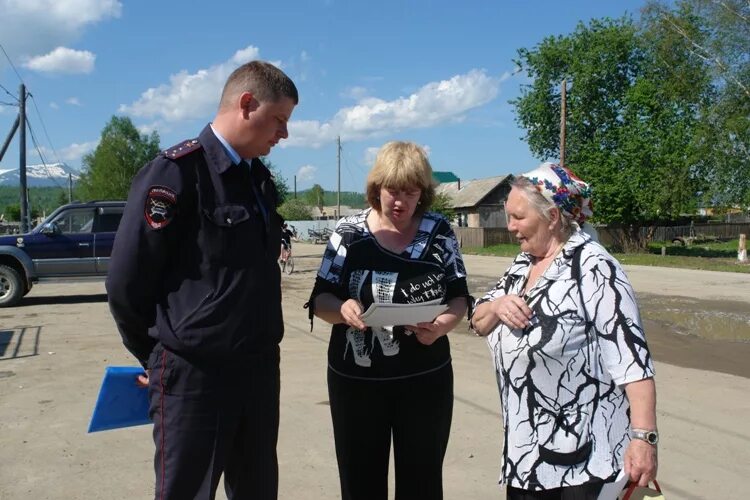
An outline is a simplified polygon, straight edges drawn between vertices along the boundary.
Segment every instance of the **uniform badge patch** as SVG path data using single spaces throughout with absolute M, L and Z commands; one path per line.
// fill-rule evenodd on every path
M 176 207 L 176 194 L 171 189 L 161 186 L 151 186 L 146 199 L 144 213 L 146 221 L 152 229 L 161 229 L 167 226 L 171 221 L 175 213 Z

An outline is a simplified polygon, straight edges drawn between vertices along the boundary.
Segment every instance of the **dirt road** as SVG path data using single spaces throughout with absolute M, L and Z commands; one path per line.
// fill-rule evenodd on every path
M 37 285 L 19 307 L 0 310 L 0 499 L 143 499 L 153 497 L 152 446 L 149 426 L 86 435 L 87 426 L 105 365 L 134 365 L 121 343 L 108 312 L 102 282 Z M 702 339 L 691 335 L 701 323 L 679 322 L 680 310 L 702 310 L 713 307 L 738 316 L 731 329 L 742 328 L 743 312 L 750 310 L 750 276 L 670 269 L 627 267 L 627 271 L 641 299 L 647 321 L 649 340 L 657 360 L 658 412 L 661 433 L 659 478 L 670 499 L 743 498 L 750 457 L 750 429 L 746 424 L 750 409 L 750 379 L 747 343 Z M 338 485 L 325 381 L 328 327 L 316 320 L 312 333 L 303 304 L 309 294 L 323 245 L 296 245 L 296 273 L 283 277 L 286 335 L 282 347 L 282 415 L 279 446 L 281 499 L 337 499 Z M 505 497 L 496 483 L 502 435 L 497 389 L 484 341 L 471 335 L 463 324 L 452 333 L 456 396 L 451 440 L 445 464 L 446 499 L 496 499 Z M 477 294 L 491 286 L 510 260 L 490 257 L 466 257 L 472 288 Z M 675 309 L 670 318 L 663 311 Z

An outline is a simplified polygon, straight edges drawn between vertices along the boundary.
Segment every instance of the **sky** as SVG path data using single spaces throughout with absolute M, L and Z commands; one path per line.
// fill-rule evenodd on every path
M 0 90 L 0 141 L 6 138 L 19 111 L 13 106 L 22 80 L 34 98 L 27 103 L 27 116 L 45 162 L 62 161 L 79 170 L 82 156 L 96 148 L 103 127 L 114 116 L 128 116 L 142 133 L 158 132 L 162 149 L 195 136 L 213 118 L 225 79 L 234 68 L 254 58 L 275 63 L 295 81 L 301 97 L 289 123 L 289 135 L 267 157 L 293 189 L 304 190 L 318 183 L 328 192 L 338 189 L 336 137 L 341 137 L 340 190 L 363 192 L 367 173 L 379 147 L 389 140 L 410 140 L 425 147 L 434 171 L 450 171 L 465 180 L 529 171 L 545 159 L 532 156 L 508 100 L 518 97 L 528 78 L 513 62 L 519 48 L 533 48 L 546 37 L 571 33 L 578 23 L 595 18 L 630 15 L 636 18 L 646 1 L 626 0 L 528 0 L 398 1 L 320 0 L 272 2 L 223 1 L 204 2 L 89 0 L 0 0 Z M 19 167 L 17 134 L 0 165 L 0 170 Z M 27 164 L 42 163 L 31 137 L 27 138 Z

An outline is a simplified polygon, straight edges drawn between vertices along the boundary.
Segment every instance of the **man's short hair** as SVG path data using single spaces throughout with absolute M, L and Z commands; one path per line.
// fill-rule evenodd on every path
M 250 92 L 259 102 L 276 102 L 286 97 L 292 100 L 296 106 L 299 100 L 297 88 L 291 79 L 281 70 L 268 62 L 256 60 L 242 65 L 233 71 L 225 83 L 220 102 L 220 107 L 229 106 L 235 98 L 244 92 Z

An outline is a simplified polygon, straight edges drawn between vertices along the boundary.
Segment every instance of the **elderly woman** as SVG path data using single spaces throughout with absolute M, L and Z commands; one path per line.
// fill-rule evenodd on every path
M 328 384 L 342 499 L 387 499 L 390 443 L 393 438 L 395 465 L 395 499 L 442 499 L 442 464 L 448 441 L 453 406 L 453 375 L 447 334 L 455 327 L 467 309 L 468 293 L 465 269 L 454 234 L 446 218 L 426 211 L 434 197 L 432 170 L 423 150 L 413 143 L 391 142 L 381 147 L 367 181 L 367 198 L 371 208 L 339 221 L 326 249 L 309 303 L 311 313 L 333 325 L 328 350 Z M 430 322 L 384 328 L 368 328 L 360 316 L 373 302 L 411 304 L 435 300 L 448 304 L 448 309 Z
M 506 204 L 509 230 L 519 239 L 521 251 L 495 287 L 478 301 L 472 317 L 472 326 L 479 335 L 489 335 L 488 342 L 494 361 L 501 397 L 505 434 L 501 482 L 508 485 L 508 499 L 596 499 L 605 482 L 613 481 L 623 467 L 631 480 L 643 485 L 656 477 L 658 433 L 656 423 L 653 361 L 648 350 L 633 290 L 617 260 L 579 228 L 591 213 L 589 186 L 564 167 L 546 162 L 534 171 L 516 177 Z

